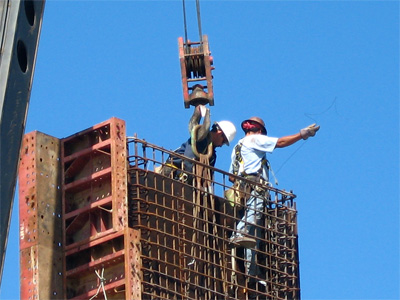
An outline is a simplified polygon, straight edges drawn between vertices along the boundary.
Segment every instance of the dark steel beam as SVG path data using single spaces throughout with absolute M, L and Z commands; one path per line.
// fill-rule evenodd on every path
M 21 140 L 24 132 L 36 58 L 45 0 L 2 0 L 0 4 L 0 101 L 0 219 L 0 284 L 2 276 L 4 260 L 15 188 Z

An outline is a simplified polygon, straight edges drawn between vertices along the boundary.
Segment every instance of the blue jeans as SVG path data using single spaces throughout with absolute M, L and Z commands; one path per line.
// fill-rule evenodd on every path
M 237 233 L 234 234 L 237 236 L 252 236 L 256 238 L 261 236 L 261 232 L 259 226 L 262 220 L 264 212 L 264 208 L 266 204 L 266 199 L 264 193 L 268 192 L 259 192 L 253 189 L 249 198 L 246 203 L 246 207 L 244 215 L 237 225 Z M 256 260 L 256 251 L 253 249 L 245 248 L 245 261 L 246 273 L 254 276 L 258 274 L 258 270 Z M 259 244 L 259 239 L 257 239 L 257 248 Z

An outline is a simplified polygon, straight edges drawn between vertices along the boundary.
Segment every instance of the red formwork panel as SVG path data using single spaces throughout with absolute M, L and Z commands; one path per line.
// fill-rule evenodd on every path
M 21 299 L 64 299 L 62 282 L 63 283 L 62 225 L 61 212 L 60 167 L 59 153 L 60 147 L 60 140 L 36 131 L 24 135 L 20 152 L 19 175 L 19 207 L 20 229 L 20 253 Z
M 67 251 L 68 250 L 124 228 L 127 224 L 127 154 L 126 145 L 125 122 L 114 117 L 109 120 L 101 123 L 61 140 L 62 183 L 65 238 L 64 243 Z
M 88 299 L 94 297 L 112 299 L 140 299 L 140 252 L 138 231 L 128 228 L 127 185 L 127 151 L 125 127 L 125 121 L 116 118 L 112 118 L 106 121 L 61 140 L 61 158 L 62 178 L 61 182 L 63 217 L 65 262 L 64 281 L 66 299 Z
M 98 239 L 80 247 L 66 252 L 66 299 L 88 299 L 94 297 L 97 299 L 127 299 L 141 299 L 140 260 L 140 238 L 139 231 L 127 227 L 105 237 Z

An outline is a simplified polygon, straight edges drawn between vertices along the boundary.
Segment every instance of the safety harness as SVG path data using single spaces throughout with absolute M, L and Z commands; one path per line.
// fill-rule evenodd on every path
M 232 173 L 257 183 L 261 183 L 263 185 L 272 185 L 262 177 L 263 173 L 263 168 L 266 167 L 268 172 L 270 171 L 275 181 L 276 186 L 278 182 L 268 160 L 267 160 L 265 155 L 263 158 L 259 170 L 255 173 L 247 174 L 244 170 L 244 162 L 241 154 L 242 144 L 240 141 L 235 147 L 235 158 L 232 164 Z M 265 189 L 261 186 L 257 184 L 252 184 L 247 181 L 236 179 L 232 187 L 225 192 L 225 197 L 233 207 L 235 203 L 243 208 L 252 190 L 256 190 L 260 194 L 265 195 Z
M 266 167 L 269 171 L 270 167 L 269 161 L 266 158 L 266 156 L 263 157 L 260 168 L 256 173 L 248 174 L 244 171 L 244 163 L 243 158 L 241 154 L 241 149 L 243 144 L 240 141 L 235 147 L 235 159 L 232 166 L 232 172 L 234 175 L 238 175 L 246 178 L 249 176 L 261 176 L 263 168 Z

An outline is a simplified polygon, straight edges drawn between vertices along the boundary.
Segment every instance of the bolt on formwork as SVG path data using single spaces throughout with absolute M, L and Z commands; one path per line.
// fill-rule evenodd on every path
M 140 231 L 141 240 L 142 276 L 142 299 L 300 299 L 297 221 L 297 214 L 294 194 L 276 189 L 268 185 L 248 181 L 249 185 L 263 191 L 264 210 L 256 212 L 261 216 L 255 226 L 256 246 L 252 248 L 253 254 L 253 262 L 246 260 L 245 249 L 231 242 L 231 237 L 243 215 L 245 204 L 242 199 L 248 199 L 250 191 L 237 189 L 232 192 L 241 195 L 242 201 L 228 201 L 224 196 L 233 186 L 227 179 L 232 175 L 200 161 L 191 160 L 176 153 L 164 149 L 135 137 L 127 139 L 129 151 L 128 184 L 129 226 Z M 171 166 L 168 162 L 175 156 L 194 165 L 191 171 Z M 250 273 L 249 267 L 258 270 Z

